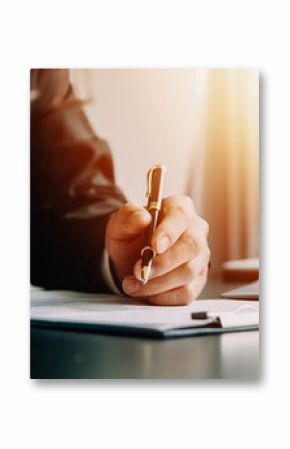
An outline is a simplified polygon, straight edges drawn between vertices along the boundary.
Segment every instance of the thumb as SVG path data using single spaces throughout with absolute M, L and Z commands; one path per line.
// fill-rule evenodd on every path
M 112 239 L 118 240 L 122 240 L 129 239 L 141 233 L 149 224 L 151 220 L 151 216 L 149 212 L 143 207 L 137 206 L 131 203 L 127 203 L 119 208 L 117 212 L 113 214 L 108 224 L 107 231 L 107 238 Z

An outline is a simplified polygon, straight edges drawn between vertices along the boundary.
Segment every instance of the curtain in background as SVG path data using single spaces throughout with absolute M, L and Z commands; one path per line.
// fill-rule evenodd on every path
M 205 95 L 204 107 L 201 113 L 203 125 L 199 129 L 193 152 L 194 156 L 189 174 L 188 193 L 194 200 L 197 210 L 209 223 L 210 227 L 209 242 L 212 253 L 211 260 L 211 268 L 214 273 L 220 271 L 222 262 L 229 260 L 254 257 L 258 256 L 259 204 L 259 74 L 257 70 L 251 69 L 213 69 L 208 71 L 207 78 L 207 91 Z

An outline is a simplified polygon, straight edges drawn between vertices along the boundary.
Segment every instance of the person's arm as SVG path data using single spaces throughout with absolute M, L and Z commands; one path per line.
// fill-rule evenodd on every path
M 109 290 L 102 271 L 106 225 L 113 211 L 117 210 L 125 201 L 125 197 L 115 184 L 112 160 L 108 146 L 105 141 L 98 138 L 94 133 L 87 119 L 80 102 L 76 100 L 69 82 L 68 70 L 32 70 L 31 75 L 32 102 L 31 107 L 31 283 L 52 289 L 62 288 L 104 292 Z

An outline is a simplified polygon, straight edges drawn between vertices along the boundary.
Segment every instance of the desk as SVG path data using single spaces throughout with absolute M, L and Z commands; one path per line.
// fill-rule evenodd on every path
M 259 376 L 259 331 L 243 332 L 165 340 L 153 340 L 145 338 L 137 338 L 73 331 L 37 328 L 33 327 L 31 331 L 31 378 L 38 379 L 75 379 L 79 378 L 92 379 L 98 378 L 107 379 L 212 379 L 216 378 L 231 379 L 246 379 L 257 380 Z M 226 283 L 212 277 L 202 294 L 200 298 L 211 298 L 218 297 L 221 292 L 242 285 L 238 283 Z

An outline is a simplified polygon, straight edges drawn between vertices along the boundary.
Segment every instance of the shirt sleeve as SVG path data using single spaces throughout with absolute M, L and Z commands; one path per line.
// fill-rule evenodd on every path
M 117 286 L 117 284 L 114 279 L 113 273 L 112 273 L 110 261 L 108 252 L 104 248 L 102 263 L 102 271 L 104 279 L 109 289 L 116 294 L 120 296 L 125 296 L 124 292 Z

